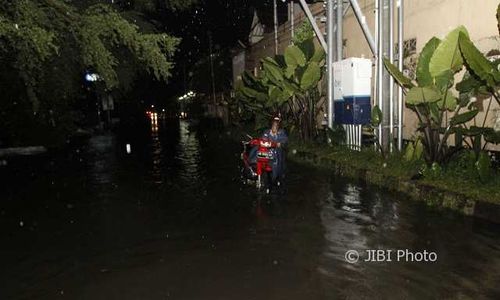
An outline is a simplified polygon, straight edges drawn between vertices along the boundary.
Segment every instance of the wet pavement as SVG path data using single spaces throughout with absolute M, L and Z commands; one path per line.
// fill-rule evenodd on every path
M 0 186 L 0 299 L 347 299 L 500 299 L 500 226 L 434 209 L 396 194 L 333 176 L 329 173 L 290 163 L 285 188 L 278 193 L 263 195 L 241 182 L 238 165 L 240 148 L 223 133 L 193 129 L 185 121 L 164 123 L 160 121 L 145 132 L 97 135 L 80 147 L 73 148 L 70 155 L 42 158 L 43 162 L 21 164 L 0 170 L 2 182 Z M 435 261 L 408 261 L 424 251 L 436 253 Z M 346 262 L 346 253 L 350 250 L 356 250 L 360 259 L 355 263 Z M 368 250 L 385 250 L 369 262 Z M 126 153 L 126 143 L 131 145 L 131 154 Z M 351 251 L 347 259 L 356 259 L 355 253 Z

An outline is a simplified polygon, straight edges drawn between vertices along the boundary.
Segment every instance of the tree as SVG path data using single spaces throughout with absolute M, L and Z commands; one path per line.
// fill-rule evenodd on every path
M 9 105 L 4 102 L 22 102 L 24 98 L 30 105 L 31 115 L 43 119 L 58 106 L 81 92 L 81 83 L 85 72 L 97 73 L 105 90 L 115 90 L 120 84 L 120 68 L 127 67 L 135 72 L 141 70 L 149 73 L 157 79 L 165 81 L 170 77 L 173 66 L 173 57 L 180 40 L 164 32 L 159 32 L 153 26 L 146 31 L 131 20 L 129 9 L 119 5 L 120 1 L 113 5 L 106 1 L 75 1 L 71 2 L 56 0 L 20 0 L 16 1 L 1 1 L 0 6 L 0 60 L 4 67 L 3 73 L 8 70 L 9 74 L 0 78 L 18 79 L 23 85 L 17 85 L 17 99 L 1 99 L 0 105 Z M 167 0 L 161 1 L 143 0 L 133 2 L 143 5 L 161 5 L 167 9 L 182 9 L 194 1 Z M 138 19 L 142 11 L 137 11 L 133 19 Z M 9 88 L 6 82 L 2 82 L 5 90 Z

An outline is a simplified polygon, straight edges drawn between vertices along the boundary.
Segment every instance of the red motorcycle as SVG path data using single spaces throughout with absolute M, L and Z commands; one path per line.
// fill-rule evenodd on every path
M 244 146 L 244 149 L 241 155 L 244 165 L 243 176 L 248 180 L 255 180 L 257 188 L 266 187 L 269 192 L 269 184 L 271 180 L 272 164 L 275 158 L 272 149 L 277 147 L 277 143 L 265 138 L 251 138 L 251 141 L 242 142 Z M 252 151 L 256 151 L 256 159 L 252 160 Z

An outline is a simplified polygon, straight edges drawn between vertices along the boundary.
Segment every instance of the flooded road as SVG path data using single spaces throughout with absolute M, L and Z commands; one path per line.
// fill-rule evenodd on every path
M 239 171 L 239 147 L 223 133 L 191 130 L 185 121 L 177 123 L 154 124 L 146 133 L 123 132 L 92 137 L 84 146 L 73 149 L 70 156 L 51 158 L 40 164 L 24 164 L 21 172 L 11 168 L 1 170 L 0 209 L 0 299 L 344 299 L 500 299 L 500 226 L 432 209 L 398 195 L 333 176 L 328 173 L 290 163 L 286 191 L 270 195 L 260 195 L 251 187 L 241 183 Z M 406 249 L 413 253 L 426 251 L 435 252 L 436 261 L 397 261 L 396 253 Z M 367 250 L 384 250 L 385 258 L 370 262 Z M 356 250 L 360 260 L 354 263 L 346 262 L 346 252 Z M 131 154 L 126 153 L 126 143 L 131 145 Z

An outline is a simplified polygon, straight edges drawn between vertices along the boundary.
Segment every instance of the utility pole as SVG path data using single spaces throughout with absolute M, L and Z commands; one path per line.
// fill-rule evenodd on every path
M 336 17 L 336 48 L 336 60 L 340 62 L 343 58 L 343 0 L 337 0 Z
M 404 28 L 404 5 L 403 7 L 404 0 L 397 0 L 398 18 L 398 68 L 402 73 L 403 71 L 404 55 L 403 50 Z M 398 150 L 402 152 L 403 144 L 403 120 L 404 116 L 403 97 L 403 91 L 402 87 L 398 85 L 397 89 L 398 93 L 397 99 L 398 105 Z
M 394 121 L 394 104 L 395 106 L 394 91 L 395 83 L 394 78 L 390 75 L 389 86 L 389 149 L 392 153 L 394 146 L 394 129 L 395 125 Z M 389 38 L 389 47 L 388 51 L 389 61 L 394 65 L 394 0 L 389 0 L 388 4 L 389 6 L 388 12 Z
M 214 105 L 216 103 L 215 84 L 214 68 L 213 61 L 213 55 L 212 40 L 212 36 L 210 31 L 208 32 L 209 42 L 209 55 L 210 67 L 211 75 L 212 93 Z
M 273 4 L 274 20 L 274 30 L 275 48 L 275 55 L 278 55 L 278 20 L 277 5 L 277 1 L 275 0 L 273 0 Z
M 328 113 L 328 125 L 331 129 L 333 127 L 334 115 L 334 107 L 333 90 L 334 86 L 333 69 L 334 56 L 333 52 L 334 38 L 335 33 L 334 32 L 334 0 L 326 0 L 327 18 L 327 44 L 328 48 L 326 52 L 327 56 L 327 64 L 326 68 L 327 81 Z
M 379 40 L 382 51 L 379 53 L 380 61 L 379 69 L 382 74 L 381 78 L 382 84 L 381 90 L 378 92 L 382 94 L 381 100 L 382 104 L 381 108 L 383 117 L 382 120 L 382 132 L 381 136 L 382 140 L 381 144 L 384 151 L 388 151 L 390 147 L 390 123 L 391 117 L 390 115 L 391 111 L 390 107 L 392 102 L 390 90 L 391 89 L 390 80 L 391 76 L 383 64 L 382 57 L 389 57 L 391 51 L 390 49 L 393 45 L 390 44 L 391 40 L 390 35 L 391 30 L 390 17 L 390 4 L 393 0 L 382 0 L 379 8 L 381 11 L 381 16 L 380 20 L 382 25 L 380 28 L 381 39 Z
M 294 7 L 295 5 L 294 0 L 292 0 L 289 4 L 290 9 L 290 13 L 291 31 L 291 43 L 293 43 L 293 39 L 295 35 L 294 30 L 295 32 L 295 16 Z

